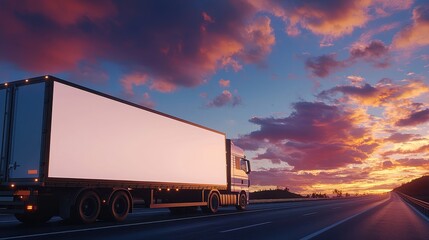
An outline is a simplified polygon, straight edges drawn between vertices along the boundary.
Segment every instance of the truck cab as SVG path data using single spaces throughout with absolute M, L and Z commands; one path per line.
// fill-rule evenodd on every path
M 246 159 L 246 157 L 244 154 L 244 150 L 235 145 L 231 140 L 227 139 L 226 144 L 227 142 L 227 159 L 230 159 L 230 164 L 229 168 L 230 176 L 228 177 L 229 181 L 229 191 L 238 193 L 239 198 L 238 199 L 238 205 L 237 205 L 239 209 L 244 209 L 249 202 L 249 191 L 250 181 L 248 176 L 251 171 L 250 165 L 250 161 Z

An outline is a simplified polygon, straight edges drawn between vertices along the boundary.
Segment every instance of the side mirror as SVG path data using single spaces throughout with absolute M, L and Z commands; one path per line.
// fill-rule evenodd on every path
M 245 161 L 245 167 L 246 165 L 245 169 L 242 169 L 247 173 L 245 174 L 249 174 L 251 171 L 250 161 L 246 159 L 243 159 L 244 163 Z

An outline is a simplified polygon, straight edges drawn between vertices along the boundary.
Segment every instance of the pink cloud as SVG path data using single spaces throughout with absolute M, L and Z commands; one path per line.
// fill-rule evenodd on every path
M 332 54 L 328 55 L 324 55 L 307 59 L 305 63 L 306 68 L 310 70 L 315 76 L 322 77 L 326 77 L 328 76 L 336 70 L 344 68 L 346 65 L 346 63 L 341 61 L 336 60 L 336 56 L 335 54 Z
M 222 79 L 219 80 L 219 85 L 222 87 L 226 88 L 230 86 L 230 80 Z
M 397 48 L 401 49 L 406 48 L 414 48 L 429 45 L 429 8 L 428 4 L 423 6 L 419 6 L 414 8 L 412 18 L 413 21 L 412 24 L 407 26 L 395 35 L 392 45 Z
M 333 169 L 355 163 L 360 163 L 366 159 L 379 145 L 371 137 L 371 129 L 360 126 L 358 122 L 359 117 L 357 112 L 337 106 L 328 105 L 321 102 L 298 102 L 293 105 L 294 111 L 288 117 L 280 118 L 252 118 L 249 122 L 259 125 L 260 129 L 243 136 L 237 141 L 237 145 L 254 150 L 260 148 L 266 150 L 255 157 L 259 160 L 267 159 L 275 163 L 285 162 L 294 167 L 294 171 L 298 170 Z M 251 143 L 250 139 L 259 144 Z
M 391 168 L 395 165 L 390 161 L 384 161 L 382 165 L 384 166 L 382 166 L 385 170 L 387 168 Z
M 151 98 L 150 94 L 146 92 L 145 92 L 142 99 L 139 103 L 139 104 L 148 108 L 154 109 L 153 108 L 155 107 L 155 103 Z
M 264 1 L 252 0 L 252 4 L 258 8 L 262 8 L 280 18 L 287 24 L 286 29 L 287 33 L 291 35 L 296 35 L 300 33 L 300 28 L 307 29 L 318 35 L 327 36 L 335 38 L 349 34 L 356 28 L 362 27 L 369 21 L 370 17 L 368 11 L 372 1 L 361 1 L 357 0 L 347 1 L 336 0 L 325 2 L 327 1 L 301 1 L 297 0 L 293 1 Z
M 261 62 L 271 51 L 272 46 L 275 44 L 275 38 L 273 30 L 271 26 L 271 21 L 269 17 L 263 16 L 258 16 L 246 29 L 247 34 L 249 40 L 245 49 L 241 57 L 242 57 L 244 61 L 249 63 L 256 62 Z
M 204 13 L 203 11 L 202 16 L 204 20 L 205 21 L 210 23 L 214 23 L 215 22 L 212 17 L 205 12 Z
M 253 171 L 250 176 L 253 185 L 271 185 L 287 187 L 292 191 L 300 193 L 312 191 L 313 185 L 322 184 L 329 184 L 352 183 L 361 180 L 367 179 L 369 175 L 369 171 L 367 169 L 356 171 L 356 169 L 351 169 L 339 170 L 334 172 L 330 171 L 321 171 L 318 173 L 303 173 L 299 174 L 286 170 L 273 168 L 265 171 Z M 323 189 L 329 194 L 334 189 Z
M 323 91 L 317 96 L 323 99 L 334 96 L 335 97 L 337 93 L 342 93 L 345 97 L 365 105 L 377 107 L 399 101 L 409 100 L 419 96 L 425 93 L 429 92 L 429 86 L 424 83 L 425 82 L 414 80 L 402 81 L 401 84 L 395 84 L 391 81 L 385 79 L 374 86 L 368 84 L 364 84 L 360 86 L 337 86 Z
M 237 95 L 234 96 L 230 91 L 226 90 L 224 90 L 221 94 L 217 96 L 207 104 L 207 107 L 221 107 L 229 105 L 234 107 L 240 104 L 241 104 L 241 98 Z
M 377 28 L 371 29 L 367 31 L 366 31 L 360 36 L 359 41 L 359 42 L 364 43 L 366 43 L 370 41 L 375 35 L 386 32 L 399 27 L 401 23 L 397 22 L 393 22 L 395 23 L 391 23 L 384 25 L 383 25 Z
M 407 142 L 413 139 L 414 138 L 419 136 L 420 135 L 410 134 L 395 133 L 385 139 L 385 141 L 397 143 Z
M 324 55 L 317 57 L 311 57 L 306 60 L 305 65 L 307 69 L 311 71 L 313 75 L 323 78 L 328 76 L 336 71 L 343 69 L 350 66 L 354 64 L 358 61 L 364 61 L 370 63 L 375 67 L 380 68 L 384 68 L 389 66 L 390 62 L 390 57 L 389 48 L 382 42 L 378 40 L 374 40 L 367 44 L 359 44 L 355 45 L 350 49 L 348 58 L 344 60 L 337 60 L 336 54 L 332 54 Z
M 414 126 L 419 125 L 424 123 L 429 122 L 429 109 L 423 109 L 425 110 L 417 111 L 412 113 L 407 117 L 403 119 L 401 119 L 397 122 L 396 123 L 397 126 L 402 126 L 400 127 L 407 126 Z
M 376 14 L 382 17 L 388 16 L 392 14 L 392 13 L 396 11 L 401 10 L 409 9 L 412 5 L 414 1 L 415 0 L 373 0 L 374 4 L 373 8 L 374 8 Z
M 421 158 L 402 158 L 404 159 L 399 159 L 395 161 L 402 166 L 407 166 L 420 167 L 429 166 L 429 159 Z
M 390 150 L 383 153 L 382 154 L 384 157 L 396 154 L 402 154 L 400 155 L 409 154 L 417 154 L 428 153 L 429 151 L 429 145 L 424 145 L 414 149 L 401 149 L 401 148 L 393 150 Z
M 165 92 L 169 92 L 181 87 L 193 87 L 204 83 L 220 69 L 231 68 L 236 71 L 240 71 L 243 63 L 250 64 L 262 64 L 275 42 L 275 38 L 270 19 L 264 16 L 256 16 L 258 10 L 246 1 L 221 2 L 215 1 L 202 5 L 190 0 L 185 3 L 169 3 L 169 9 L 162 2 L 142 1 L 123 2 L 119 1 L 103 1 L 103 5 L 97 1 L 29 1 L 4 1 L 0 10 L 0 61 L 5 61 L 22 70 L 38 73 L 74 72 L 80 65 L 90 62 L 92 66 L 103 66 L 99 63 L 106 61 L 120 67 L 125 74 L 138 74 L 147 76 L 149 89 Z M 130 85 L 125 85 L 125 91 L 130 92 Z M 93 76 L 93 74 L 80 75 L 76 74 L 71 76 Z
M 363 59 L 367 61 L 372 63 L 376 67 L 383 68 L 389 66 L 389 48 L 382 42 L 378 40 L 373 40 L 367 45 L 357 45 L 353 47 L 350 51 L 350 59 L 351 61 L 359 59 Z
M 138 86 L 144 85 L 148 81 L 148 77 L 146 74 L 136 73 L 131 73 L 133 74 L 128 74 L 122 77 L 121 80 L 120 80 L 123 87 L 128 95 L 134 95 L 134 92 L 133 87 Z

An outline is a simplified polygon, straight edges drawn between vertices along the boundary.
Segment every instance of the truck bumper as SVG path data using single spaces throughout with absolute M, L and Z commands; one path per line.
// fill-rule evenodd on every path
M 13 214 L 20 213 L 24 213 L 26 210 L 26 206 L 27 206 L 31 205 L 32 210 L 33 209 L 33 205 L 30 204 L 26 201 L 29 199 L 30 191 L 0 191 L 0 213 Z

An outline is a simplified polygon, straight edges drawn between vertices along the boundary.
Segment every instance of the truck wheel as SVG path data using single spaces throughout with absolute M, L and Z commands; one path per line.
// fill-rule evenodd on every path
M 220 204 L 220 198 L 218 194 L 216 193 L 212 193 L 209 197 L 208 206 L 206 207 L 202 207 L 202 210 L 207 213 L 216 213 L 218 211 Z
M 125 220 L 128 215 L 130 208 L 130 200 L 127 194 L 123 191 L 118 191 L 116 192 L 115 192 L 111 199 L 109 203 L 109 216 L 111 220 L 119 222 Z
M 241 210 L 241 211 L 246 209 L 247 205 L 247 197 L 245 193 L 240 193 L 238 201 L 238 205 L 236 206 L 237 210 Z
M 52 214 L 47 212 L 42 212 L 39 211 L 30 213 L 15 214 L 15 218 L 22 223 L 30 225 L 35 225 L 44 223 L 48 221 L 52 218 Z
M 100 199 L 98 195 L 93 191 L 85 191 L 80 195 L 76 201 L 75 207 L 74 208 L 72 212 L 73 212 L 73 219 L 77 222 L 87 224 L 95 222 L 99 215 L 100 211 Z

